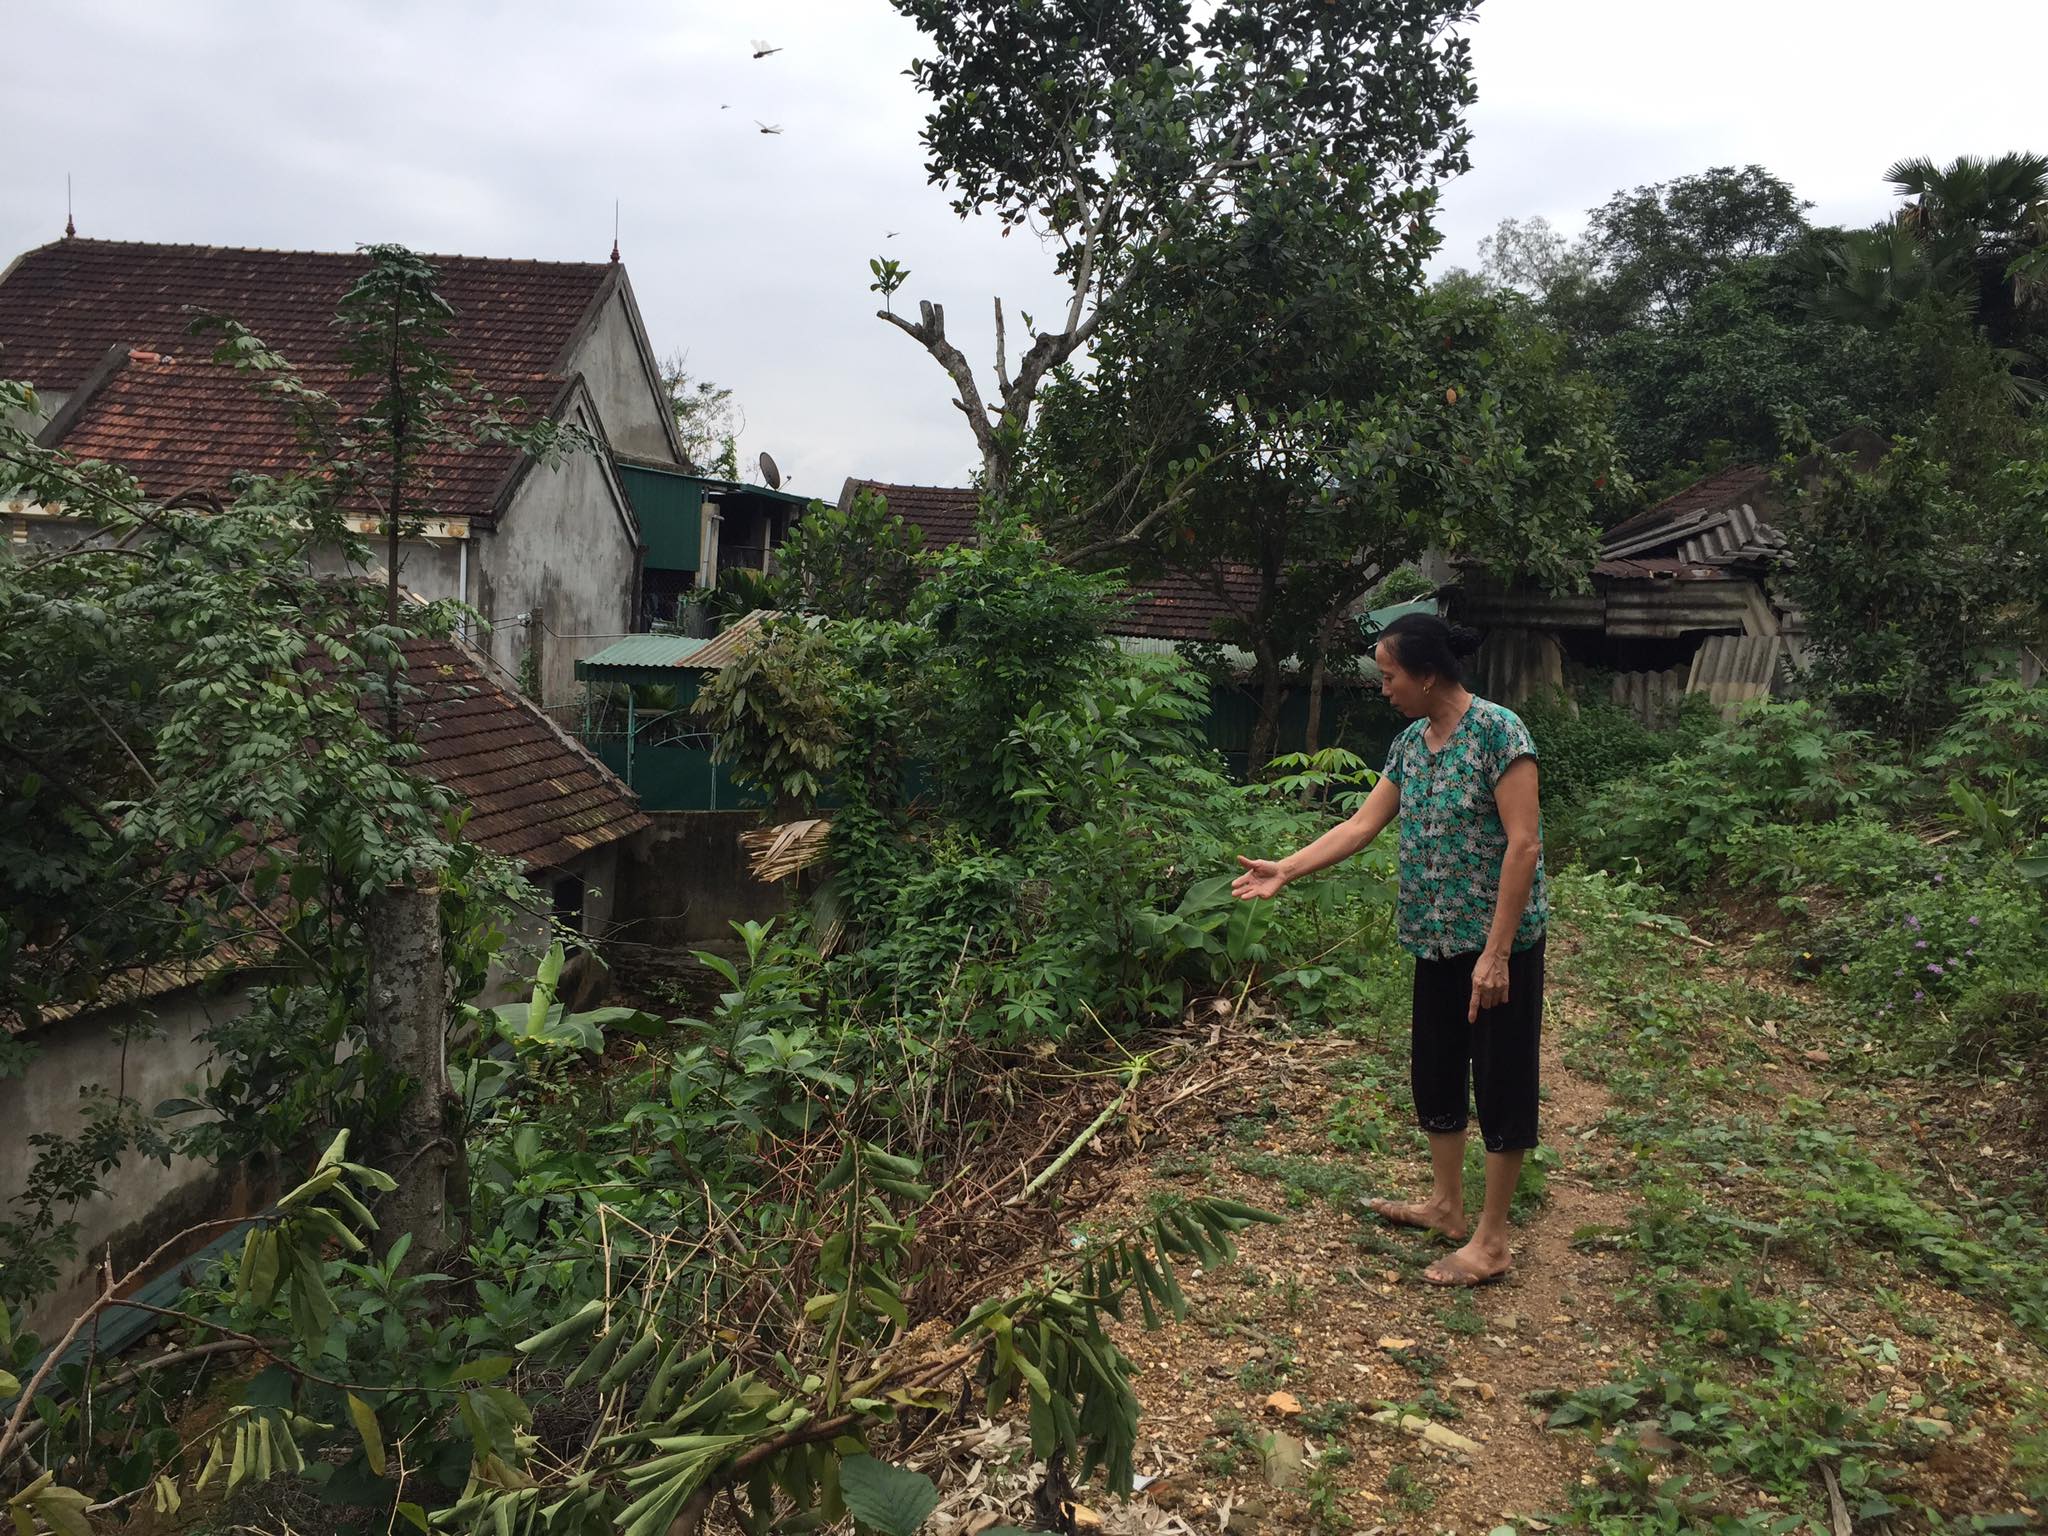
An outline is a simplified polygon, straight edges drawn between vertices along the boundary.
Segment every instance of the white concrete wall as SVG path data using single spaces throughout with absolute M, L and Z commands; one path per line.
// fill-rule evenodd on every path
M 489 641 L 492 657 L 514 677 L 535 630 L 513 622 L 538 607 L 543 616 L 541 701 L 545 707 L 564 706 L 575 699 L 574 663 L 631 631 L 639 540 L 624 493 L 609 463 L 589 454 L 575 454 L 552 467 L 538 465 L 529 470 L 494 529 L 475 539 L 472 556 L 472 603 L 495 624 Z M 571 408 L 571 421 L 587 427 L 591 420 L 580 404 Z
M 0 1083 L 0 1207 L 25 1189 L 37 1154 L 29 1139 L 40 1133 L 73 1136 L 85 1125 L 83 1093 L 93 1086 L 136 1102 L 147 1113 L 168 1099 L 184 1098 L 205 1076 L 211 1053 L 202 1033 L 244 1011 L 251 978 L 224 978 L 217 987 L 184 989 L 140 1005 L 119 1007 L 51 1026 L 33 1037 L 36 1053 L 23 1075 Z M 60 1264 L 60 1285 L 18 1324 L 46 1336 L 61 1330 L 96 1293 L 92 1272 L 98 1256 L 112 1247 L 117 1272 L 137 1262 L 166 1238 L 197 1222 L 252 1212 L 276 1192 L 269 1182 L 251 1182 L 247 1169 L 216 1170 L 198 1159 L 174 1158 L 170 1165 L 132 1155 L 106 1181 L 106 1189 L 77 1208 L 77 1256 Z M 585 880 L 584 934 L 601 940 L 613 926 L 623 846 L 613 841 L 536 877 L 532 889 L 535 914 L 517 919 L 476 1005 L 488 1008 L 526 998 L 549 932 L 544 920 L 555 878 L 571 873 Z M 206 1233 L 188 1245 L 194 1252 L 218 1233 Z
M 85 1125 L 83 1093 L 93 1086 L 133 1100 L 147 1113 L 167 1099 L 184 1097 L 201 1075 L 210 1050 L 200 1036 L 211 1024 L 244 1011 L 247 982 L 217 991 L 191 988 L 140 1005 L 115 1008 L 48 1027 L 32 1038 L 38 1052 L 21 1077 L 0 1082 L 0 1123 L 8 1128 L 0 1143 L 0 1201 L 12 1201 L 25 1187 L 37 1155 L 28 1138 L 41 1132 L 73 1136 Z M 95 1293 L 92 1264 L 111 1245 L 117 1271 L 138 1261 L 159 1243 L 187 1225 L 244 1209 L 253 1191 L 238 1184 L 239 1170 L 222 1177 L 205 1163 L 179 1156 L 169 1165 L 132 1155 L 93 1197 L 76 1208 L 78 1256 L 60 1264 L 60 1286 L 30 1314 L 26 1325 L 38 1332 L 68 1321 Z
M 677 461 L 667 426 L 667 405 L 649 374 L 651 359 L 644 358 L 635 336 L 627 288 L 622 284 L 609 300 L 564 369 L 582 374 L 614 452 L 667 463 Z

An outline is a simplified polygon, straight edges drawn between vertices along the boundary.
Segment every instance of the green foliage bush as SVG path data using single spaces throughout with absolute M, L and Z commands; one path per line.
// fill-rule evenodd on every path
M 1610 867 L 1632 864 L 1676 889 L 1760 892 L 1777 897 L 1800 968 L 1849 1004 L 1865 1027 L 1915 1056 L 2022 1062 L 2048 1046 L 2048 914 L 2028 854 L 2048 815 L 2048 690 L 2007 679 L 1986 681 L 1960 692 L 1954 722 L 1920 757 L 1917 773 L 1880 751 L 1869 733 L 1836 728 L 1818 706 L 1804 703 L 1759 705 L 1691 750 L 1593 795 L 1584 812 L 1588 848 Z
M 1589 855 L 1602 865 L 1636 864 L 1660 882 L 1678 891 L 1697 890 L 1724 865 L 1732 839 L 1745 830 L 1779 822 L 1818 826 L 1862 809 L 1900 804 L 1910 776 L 1905 766 L 1884 754 L 1871 734 L 1837 728 L 1821 708 L 1807 701 L 1760 701 L 1686 753 L 1595 793 L 1585 805 Z
M 812 933 L 832 938 L 826 985 L 864 1019 L 909 1021 L 935 1039 L 957 1028 L 982 1045 L 1005 1046 L 1175 1016 L 1196 996 L 1243 989 L 1255 975 L 1282 990 L 1299 1013 L 1320 1014 L 1358 1006 L 1359 972 L 1392 953 L 1384 911 L 1372 903 L 1387 878 L 1384 858 L 1360 860 L 1272 906 L 1235 903 L 1228 890 L 1238 852 L 1298 846 L 1328 822 L 1328 811 L 1303 809 L 1302 800 L 1356 793 L 1370 780 L 1364 764 L 1340 751 L 1283 763 L 1284 776 L 1260 788 L 1231 785 L 1200 732 L 1209 694 L 1200 677 L 1173 658 L 1126 655 L 1102 635 L 1114 582 L 1068 569 L 1016 521 L 990 517 L 974 544 L 914 557 L 920 581 L 900 620 L 818 618 L 786 629 L 706 692 L 716 719 L 744 722 L 723 738 L 739 769 L 831 803 L 833 867 L 813 909 Z M 737 705 L 769 677 L 815 703 L 808 711 Z M 778 766 L 795 758 L 832 765 L 815 786 L 801 786 Z
M 1545 809 L 1577 807 L 1601 789 L 1695 747 L 1718 726 L 1718 717 L 1705 698 L 1688 698 L 1662 728 L 1645 725 L 1633 712 L 1611 699 L 1594 697 L 1573 703 L 1553 693 L 1528 700 L 1519 710 L 1538 747 Z

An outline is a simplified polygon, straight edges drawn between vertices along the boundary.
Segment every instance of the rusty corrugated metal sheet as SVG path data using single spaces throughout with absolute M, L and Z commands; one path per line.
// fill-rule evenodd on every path
M 1513 707 L 1532 697 L 1564 689 L 1562 648 L 1553 634 L 1517 628 L 1489 629 L 1474 659 L 1474 688 L 1483 697 Z
M 1619 638 L 1671 638 L 1691 631 L 1744 630 L 1748 628 L 1749 596 L 1755 584 L 1744 581 L 1719 581 L 1663 585 L 1645 588 L 1620 585 L 1607 589 L 1606 631 Z
M 748 613 L 724 629 L 710 641 L 677 664 L 682 667 L 694 670 L 719 670 L 759 644 L 763 626 L 768 621 L 782 616 L 775 610 L 758 609 Z
M 1648 581 L 1721 581 L 1730 579 L 1730 572 L 1720 566 L 1700 564 L 1674 556 L 1645 556 L 1640 558 L 1604 558 L 1594 563 L 1593 574 L 1597 577 L 1615 580 Z
M 1685 694 L 1689 666 L 1683 664 L 1666 670 L 1615 673 L 1610 680 L 1610 694 L 1614 701 L 1626 708 L 1645 724 L 1654 727 L 1668 721 Z
M 1753 465 L 1735 465 L 1699 480 L 1663 501 L 1625 520 L 1609 531 L 1611 538 L 1628 537 L 1651 527 L 1665 527 L 1701 512 L 1711 512 L 1744 502 L 1752 503 L 1769 493 L 1771 473 L 1767 467 Z
M 1686 686 L 1687 693 L 1704 694 L 1725 713 L 1748 701 L 1771 694 L 1785 648 L 1781 635 L 1715 635 L 1707 637 L 1694 655 Z
M 1457 620 L 1489 633 L 1496 628 L 1559 628 L 1600 629 L 1604 623 L 1605 605 L 1601 593 L 1564 594 L 1476 585 L 1467 587 L 1457 607 Z
M 1745 503 L 1733 506 L 1701 528 L 1698 533 L 1684 541 L 1681 549 L 1686 559 L 1701 563 L 1718 565 L 1749 561 L 1770 561 L 1781 557 L 1787 542 L 1785 536 L 1773 526 L 1760 520 L 1751 506 Z

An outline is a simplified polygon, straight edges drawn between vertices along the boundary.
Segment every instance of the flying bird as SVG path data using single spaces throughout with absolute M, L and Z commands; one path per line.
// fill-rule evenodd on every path
M 770 46 L 765 40 L 752 40 L 753 58 L 760 59 L 784 50 L 778 46 Z
M 759 120 L 755 120 L 760 132 L 764 134 L 775 135 L 780 135 L 783 131 L 780 125 L 770 125 L 763 123 Z
M 900 231 L 886 231 L 884 239 L 893 239 L 897 237 Z

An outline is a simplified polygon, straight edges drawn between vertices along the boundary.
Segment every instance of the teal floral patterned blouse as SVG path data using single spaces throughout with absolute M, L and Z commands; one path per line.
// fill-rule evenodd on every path
M 1398 936 L 1404 949 L 1419 957 L 1438 958 L 1477 953 L 1486 947 L 1496 907 L 1507 838 L 1494 798 L 1494 787 L 1514 760 L 1537 753 L 1523 720 L 1507 708 L 1476 697 L 1443 749 L 1432 752 L 1423 740 L 1427 719 L 1417 719 L 1392 742 L 1384 773 L 1400 787 Z M 1540 850 L 1530 896 L 1512 944 L 1516 953 L 1531 947 L 1543 936 L 1547 920 L 1546 884 Z

